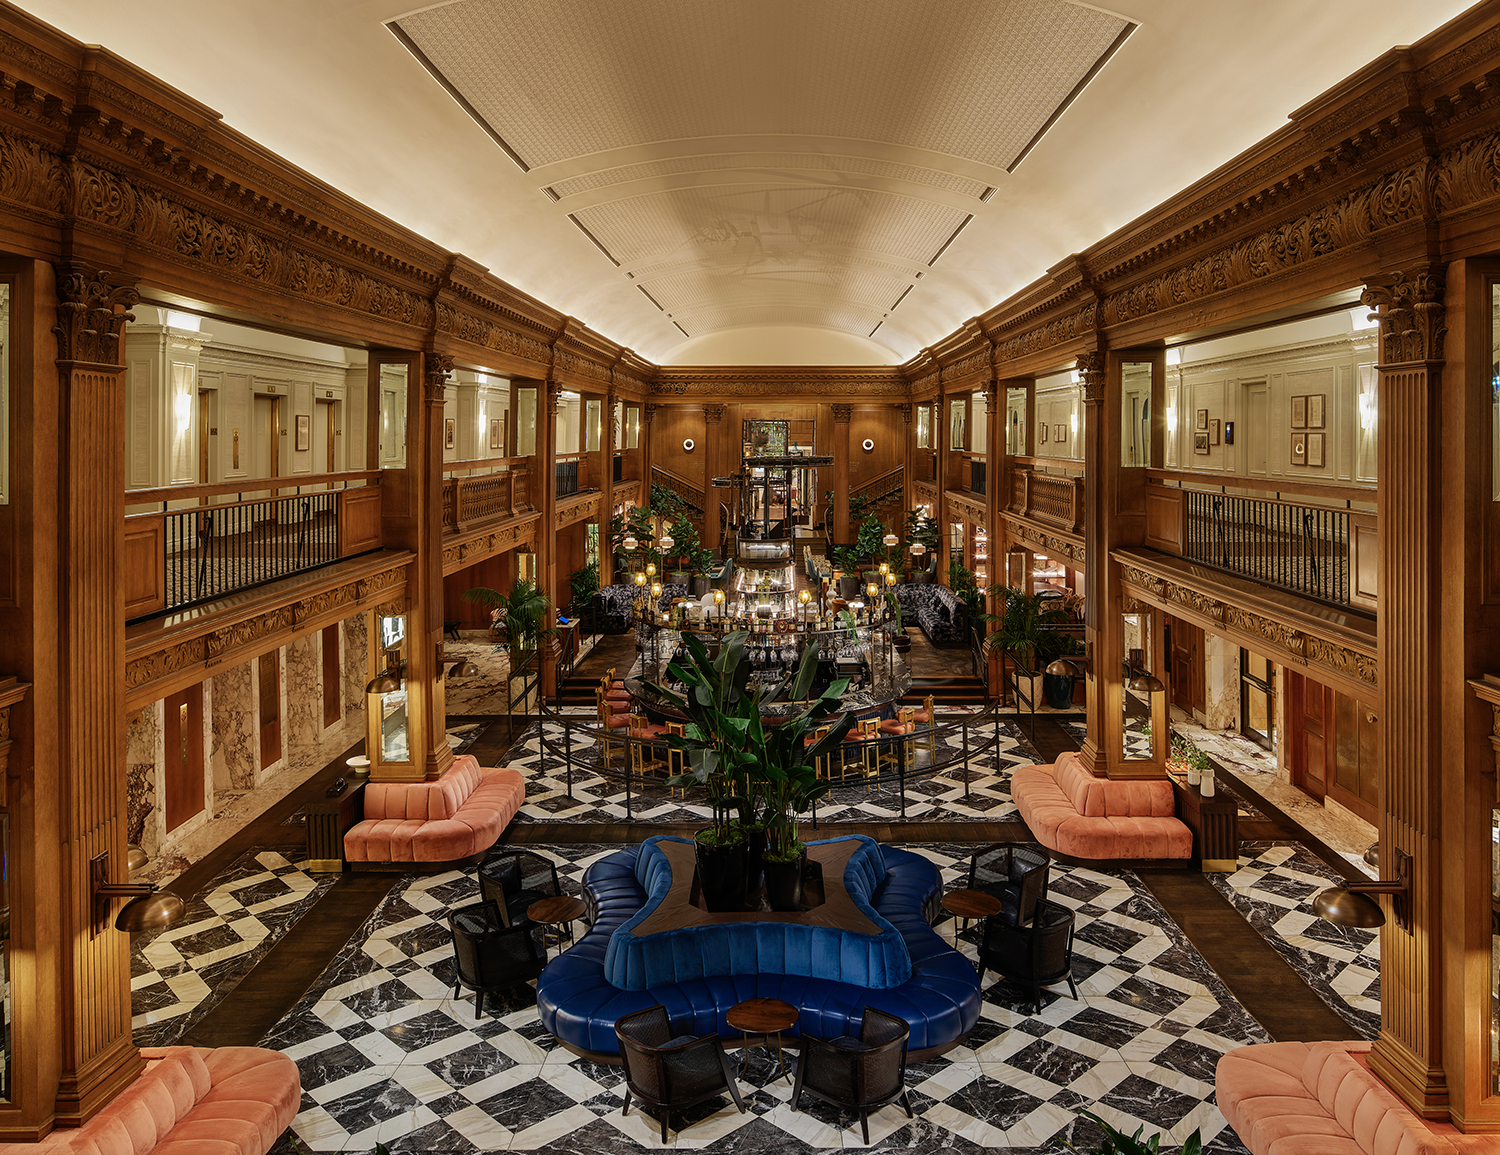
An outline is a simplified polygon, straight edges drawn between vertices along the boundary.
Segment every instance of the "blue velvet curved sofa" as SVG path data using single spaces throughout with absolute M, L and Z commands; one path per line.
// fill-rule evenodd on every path
M 704 965 L 705 951 L 692 949 L 669 961 L 657 958 L 643 989 L 624 989 L 606 974 L 612 940 L 637 916 L 648 917 L 654 854 L 640 847 L 619 851 L 595 862 L 584 875 L 585 896 L 594 913 L 593 925 L 573 947 L 547 965 L 536 986 L 541 1024 L 571 1050 L 606 1061 L 619 1061 L 614 1022 L 624 1014 L 660 1003 L 665 1006 L 677 1031 L 739 1040 L 741 1034 L 727 1025 L 724 1015 L 739 1002 L 754 998 L 780 998 L 800 1008 L 799 1023 L 788 1034 L 832 1038 L 856 1032 L 867 1005 L 897 1015 L 911 1025 L 909 1049 L 916 1060 L 939 1054 L 961 1041 L 977 1022 L 980 1006 L 979 980 L 970 962 L 932 929 L 930 920 L 941 899 L 941 878 L 935 865 L 920 855 L 861 839 L 868 847 L 852 858 L 845 884 L 864 894 L 870 914 L 898 934 L 909 958 L 910 976 L 885 989 L 813 974 L 783 973 L 765 968 L 773 952 L 769 949 L 745 953 L 732 966 Z M 616 961 L 616 976 L 630 982 L 629 966 Z M 761 968 L 752 973 L 703 973 L 751 966 Z M 784 932 L 767 930 L 768 939 Z

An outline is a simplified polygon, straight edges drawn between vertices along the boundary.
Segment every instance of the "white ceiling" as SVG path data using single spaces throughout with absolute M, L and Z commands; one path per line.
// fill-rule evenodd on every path
M 407 226 L 490 267 L 500 277 L 660 363 L 891 363 L 900 362 L 1276 129 L 1290 111 L 1395 44 L 1411 42 L 1467 7 L 1461 0 L 1131 0 L 1120 14 L 1069 0 L 452 0 L 413 12 L 385 0 L 134 0 L 128 5 L 20 0 L 20 6 L 84 41 L 103 44 L 220 111 L 231 126 Z M 1131 24 L 1138 25 L 1038 141 L 1036 134 Z

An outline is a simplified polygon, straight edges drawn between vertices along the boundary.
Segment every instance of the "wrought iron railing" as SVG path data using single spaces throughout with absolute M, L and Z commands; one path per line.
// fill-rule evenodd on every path
M 986 484 L 987 466 L 986 462 L 975 459 L 970 462 L 970 492 L 981 496 L 986 494 Z
M 339 505 L 345 491 L 337 490 L 168 511 L 165 515 L 165 610 L 170 611 L 202 603 L 239 591 L 333 563 L 340 558 Z
M 555 497 L 562 498 L 576 494 L 579 489 L 579 461 L 560 461 L 555 463 Z
M 1199 563 L 1337 605 L 1350 605 L 1350 514 L 1349 510 L 1190 490 L 1186 492 L 1186 535 L 1184 556 Z

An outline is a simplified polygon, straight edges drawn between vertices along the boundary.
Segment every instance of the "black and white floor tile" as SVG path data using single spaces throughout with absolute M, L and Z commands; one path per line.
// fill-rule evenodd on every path
M 907 1071 L 914 1121 L 892 1106 L 871 1118 L 871 1147 L 922 1152 L 1063 1151 L 1063 1139 L 1092 1150 L 1099 1132 L 1076 1112 L 1090 1109 L 1125 1131 L 1161 1132 L 1165 1149 L 1200 1128 L 1210 1153 L 1244 1152 L 1213 1103 L 1213 1063 L 1230 1047 L 1267 1039 L 1133 875 L 1070 868 L 1053 872 L 1052 897 L 1077 912 L 1074 969 L 1079 999 L 1054 989 L 1035 1010 L 1025 995 L 988 975 L 980 1021 L 963 1046 Z M 264 1043 L 293 1056 L 303 1075 L 303 1104 L 291 1131 L 310 1151 L 370 1151 L 378 1141 L 395 1153 L 491 1150 L 630 1153 L 662 1147 L 657 1126 L 636 1109 L 624 1116 L 620 1069 L 580 1059 L 556 1044 L 539 1025 L 532 989 L 522 988 L 492 1016 L 476 1021 L 472 1001 L 452 999 L 452 954 L 443 914 L 478 896 L 472 874 L 456 873 L 411 879 L 395 891 Z M 741 1116 L 725 1098 L 674 1121 L 667 1147 L 740 1153 L 776 1150 L 791 1155 L 863 1145 L 856 1119 L 829 1106 L 805 1102 L 802 1113 L 789 1111 L 790 1088 L 766 1052 L 733 1053 L 748 1111 Z M 613 847 L 545 848 L 558 863 L 565 889 L 575 889 L 586 865 Z M 967 862 L 963 847 L 918 847 L 938 863 L 951 884 L 963 877 Z M 977 931 L 961 940 L 972 958 Z
M 1380 963 L 1378 931 L 1337 926 L 1312 914 L 1310 899 L 1320 890 L 1343 881 L 1329 866 L 1300 844 L 1280 842 L 1246 842 L 1241 845 L 1237 872 L 1230 874 L 1211 874 L 1207 877 L 1335 1012 L 1367 1038 L 1377 1038 L 1380 1028 Z
M 176 1042 L 186 1029 L 224 996 L 307 911 L 338 876 L 308 874 L 302 853 L 255 849 L 240 857 L 187 904 L 187 916 L 182 923 L 162 931 L 133 935 L 131 942 L 133 1040 L 140 1046 L 165 1046 Z
M 888 768 L 883 780 L 868 785 L 856 778 L 819 795 L 816 805 L 818 821 L 884 821 L 902 817 L 932 821 L 951 819 L 1002 819 L 1016 816 L 1009 786 L 1011 769 L 1040 760 L 1016 723 L 1007 719 L 997 727 L 988 722 L 970 732 L 970 748 L 982 747 L 982 751 L 963 761 L 964 731 L 961 727 L 939 728 L 936 739 L 939 770 L 928 772 L 933 757 L 919 733 L 914 747 L 915 769 L 906 776 L 904 816 L 901 784 Z M 712 816 L 701 791 L 671 791 L 658 779 L 645 784 L 633 775 L 629 800 L 618 764 L 607 779 L 596 771 L 599 754 L 591 726 L 576 728 L 553 722 L 537 722 L 524 732 L 506 755 L 505 763 L 527 775 L 527 795 L 520 814 L 520 821 L 616 822 L 628 818 L 669 822 L 706 821 Z

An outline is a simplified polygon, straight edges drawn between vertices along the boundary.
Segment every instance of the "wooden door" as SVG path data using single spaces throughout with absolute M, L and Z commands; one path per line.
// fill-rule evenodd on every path
M 260 764 L 262 770 L 281 760 L 281 725 L 279 683 L 279 650 L 261 656 L 256 660 L 258 693 L 260 712 Z
M 194 685 L 164 700 L 164 779 L 165 795 L 163 809 L 166 833 L 170 833 L 203 811 L 205 803 L 203 710 L 201 685 Z
M 1334 694 L 1334 728 L 1332 778 L 1329 784 L 1329 794 L 1338 802 L 1370 822 L 1375 822 L 1378 799 L 1377 787 L 1378 728 L 1373 710 L 1363 703 L 1342 694 Z
M 1322 800 L 1327 792 L 1328 768 L 1332 752 L 1334 707 L 1332 691 L 1292 671 L 1287 671 L 1288 700 L 1287 705 L 1290 772 L 1292 783 L 1316 799 Z
M 1206 684 L 1204 662 L 1205 634 L 1201 628 L 1180 620 L 1168 617 L 1165 622 L 1168 633 L 1169 675 L 1172 703 L 1189 712 L 1206 710 Z
M 342 675 L 340 627 L 337 623 L 324 628 L 322 632 L 321 652 L 323 711 L 323 723 L 325 727 L 335 725 L 342 716 L 341 679 Z

